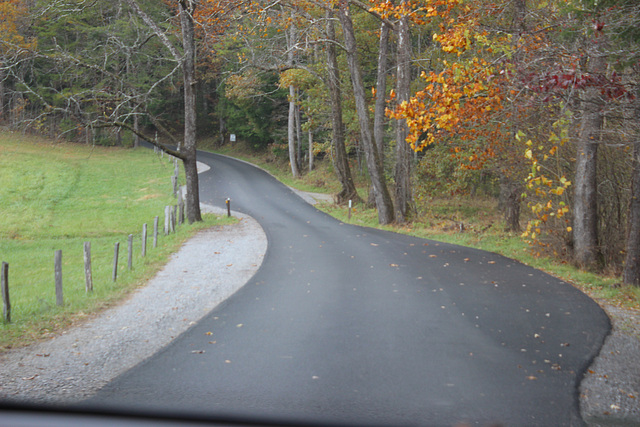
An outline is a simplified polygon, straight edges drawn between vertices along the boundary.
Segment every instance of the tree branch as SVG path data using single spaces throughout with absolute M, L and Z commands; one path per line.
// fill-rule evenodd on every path
M 175 47 L 171 42 L 167 36 L 160 28 L 140 7 L 135 0 L 125 0 L 126 2 L 141 18 L 153 31 L 158 37 L 161 41 L 164 46 L 169 50 L 174 59 L 178 62 L 183 62 L 183 56 L 179 54 L 179 53 Z
M 177 150 L 172 149 L 165 145 L 155 140 L 155 138 L 150 138 L 141 132 L 136 130 L 134 127 L 127 123 L 118 121 L 96 125 L 92 126 L 95 128 L 106 128 L 117 127 L 124 128 L 128 130 L 136 135 L 143 140 L 157 147 L 166 153 L 182 160 L 185 160 L 185 156 Z

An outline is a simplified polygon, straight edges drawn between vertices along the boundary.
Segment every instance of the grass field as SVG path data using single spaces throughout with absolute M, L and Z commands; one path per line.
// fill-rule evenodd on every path
M 202 224 L 178 227 L 177 233 L 166 236 L 160 231 L 158 247 L 154 249 L 152 243 L 153 219 L 159 215 L 161 230 L 163 225 L 164 206 L 176 204 L 170 178 L 174 170 L 173 162 L 159 157 L 149 150 L 93 147 L 82 145 L 54 143 L 17 134 L 1 133 L 0 138 L 0 260 L 8 263 L 12 323 L 0 323 L 0 350 L 28 343 L 46 336 L 122 298 L 129 291 L 149 278 L 187 238 L 198 229 L 229 221 L 208 215 Z M 54 252 L 62 249 L 64 306 L 56 306 L 54 272 Z M 91 242 L 94 293 L 86 294 L 83 261 L 83 246 L 85 241 Z M 112 282 L 114 244 L 120 242 L 118 281 Z M 149 236 L 146 257 L 140 256 L 143 223 L 148 223 Z M 129 270 L 127 264 L 127 237 L 134 234 L 133 269 Z

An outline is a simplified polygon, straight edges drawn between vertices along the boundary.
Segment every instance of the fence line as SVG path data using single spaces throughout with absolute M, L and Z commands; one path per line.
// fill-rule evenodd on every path
M 175 172 L 171 178 L 173 189 L 173 195 L 178 198 L 177 205 L 165 207 L 165 236 L 175 232 L 177 225 L 183 225 L 185 206 L 182 192 L 178 185 L 179 168 L 177 158 L 173 158 L 175 167 Z M 11 305 L 9 293 L 9 264 L 3 261 L 0 270 L 0 283 L 3 305 L 3 321 L 11 324 Z M 54 274 L 56 306 L 64 306 L 62 270 L 62 250 L 56 250 L 54 256 Z M 85 290 L 87 294 L 92 293 L 94 288 L 92 269 L 91 242 L 85 241 L 83 247 L 84 273 L 85 277 Z M 112 277 L 113 282 L 117 281 L 120 242 L 116 242 L 114 246 Z M 128 270 L 133 270 L 133 246 L 134 234 L 128 234 Z M 142 225 L 141 246 L 141 257 L 145 257 L 147 253 L 147 222 Z M 153 226 L 153 248 L 157 248 L 158 244 L 159 222 L 159 216 L 155 216 Z

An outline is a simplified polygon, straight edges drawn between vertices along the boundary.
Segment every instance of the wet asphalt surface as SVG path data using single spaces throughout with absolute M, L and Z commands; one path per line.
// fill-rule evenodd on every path
M 472 425 L 543 426 L 582 425 L 578 404 L 578 386 L 582 375 L 598 352 L 610 328 L 608 317 L 593 301 L 572 286 L 546 274 L 496 254 L 342 223 L 315 209 L 262 170 L 226 157 L 203 153 L 198 158 L 212 169 L 200 175 L 201 202 L 222 206 L 229 197 L 234 210 L 249 214 L 261 224 L 268 238 L 268 249 L 262 267 L 245 286 L 167 347 L 108 384 L 90 401 L 89 405 L 144 408 L 161 413 L 187 413 L 255 420 L 372 425 L 408 425 L 453 426 L 464 422 Z

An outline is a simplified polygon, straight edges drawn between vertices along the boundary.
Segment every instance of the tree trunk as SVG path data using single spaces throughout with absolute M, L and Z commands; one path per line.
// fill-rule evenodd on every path
M 500 174 L 500 196 L 499 194 L 500 205 L 505 223 L 505 232 L 521 232 L 520 224 L 521 196 L 523 188 L 519 182 L 521 179 L 518 174 L 514 169 L 508 166 L 512 163 L 512 159 L 507 158 L 505 164 Z M 515 68 L 515 75 L 521 75 L 521 70 L 523 63 L 523 58 L 522 51 L 519 47 L 522 37 L 527 33 L 526 22 L 526 0 L 516 0 L 512 2 L 514 10 L 511 34 L 515 35 L 511 38 L 512 48 L 514 52 L 512 59 L 513 65 Z M 526 125 L 521 122 L 521 115 L 518 111 L 518 105 L 514 101 L 511 106 L 512 127 L 510 144 L 517 144 L 516 134 L 519 129 Z
M 140 143 L 140 137 L 138 136 L 140 131 L 139 124 L 139 115 L 135 113 L 134 118 L 134 127 L 135 131 L 134 138 L 134 148 L 135 148 L 139 147 Z
M 313 171 L 314 167 L 314 160 L 313 139 L 313 131 L 309 127 L 308 134 L 308 147 L 309 165 L 308 163 L 309 168 L 309 172 Z
M 294 178 L 298 178 L 300 175 L 298 167 L 297 154 L 295 139 L 296 139 L 295 118 L 296 113 L 295 96 L 295 90 L 294 86 L 289 86 L 289 103 L 288 126 L 288 141 L 289 157 L 292 174 Z
M 390 25 L 383 21 L 380 28 L 379 51 L 377 69 L 377 74 L 373 132 L 374 140 L 378 150 L 380 162 L 384 168 L 385 160 L 385 145 L 384 141 L 385 129 L 386 92 L 387 84 L 387 69 L 389 45 L 389 38 L 391 29 Z M 367 202 L 367 206 L 376 208 L 375 193 L 370 187 Z
M 385 22 L 383 22 L 380 29 L 378 64 L 376 90 L 374 120 L 374 139 L 378 150 L 381 163 L 384 165 L 384 155 L 385 151 L 384 138 L 384 134 L 386 102 L 387 74 L 387 70 L 389 43 L 389 38 L 391 27 Z
M 187 192 L 186 200 L 187 218 L 190 223 L 202 220 L 199 201 L 199 184 L 197 170 L 196 127 L 196 86 L 195 65 L 196 53 L 193 14 L 196 3 L 192 0 L 180 0 L 180 13 L 184 54 L 183 70 L 184 92 L 184 139 L 183 146 L 180 151 L 186 156 L 183 162 L 186 176 Z
M 629 205 L 626 250 L 626 256 L 623 274 L 623 282 L 635 286 L 640 286 L 640 143 L 636 140 L 633 153 L 632 166 L 631 200 Z M 636 120 L 640 122 L 640 102 L 636 100 L 637 107 L 636 112 Z
M 293 177 L 297 179 L 300 175 L 298 159 L 296 147 L 296 96 L 296 89 L 292 84 L 289 88 L 289 102 L 288 125 L 288 145 L 290 165 Z M 295 62 L 294 53 L 294 46 L 296 38 L 296 29 L 294 25 L 290 25 L 289 29 L 286 33 L 287 47 L 287 64 L 289 67 L 293 67 Z
M 396 154 L 395 177 L 395 213 L 396 221 L 402 223 L 406 222 L 408 218 L 410 204 L 412 199 L 410 178 L 411 168 L 412 151 L 410 146 L 406 141 L 409 131 L 405 119 L 399 119 L 396 124 Z M 398 21 L 397 28 L 397 90 L 398 104 L 410 99 L 410 86 L 411 80 L 410 71 L 411 49 L 408 17 L 405 16 Z
M 500 203 L 503 213 L 505 221 L 505 231 L 510 232 L 521 232 L 520 221 L 520 209 L 521 205 L 520 200 L 522 192 L 521 186 L 511 178 L 503 174 L 500 178 Z
M 574 257 L 576 263 L 579 268 L 592 270 L 598 268 L 600 253 L 598 242 L 598 215 L 597 192 L 597 153 L 603 120 L 602 110 L 603 102 L 600 96 L 600 89 L 595 87 L 589 87 L 584 90 L 580 104 L 582 112 L 580 131 L 577 143 L 577 159 L 576 164 L 573 209 L 573 235 Z M 602 74 L 606 69 L 606 61 L 605 56 L 597 52 L 590 59 L 588 66 L 589 72 L 593 74 Z
M 350 71 L 362 141 L 371 182 L 374 189 L 379 221 L 380 224 L 388 224 L 394 221 L 393 206 L 386 182 L 378 151 L 373 139 L 369 114 L 366 101 L 365 92 L 357 56 L 357 48 L 355 35 L 347 1 L 343 0 L 339 4 L 339 17 L 344 33 L 348 64 Z
M 331 109 L 333 144 L 333 161 L 337 176 L 343 189 L 336 195 L 337 203 L 341 204 L 351 200 L 355 202 L 360 200 L 353 181 L 346 151 L 344 135 L 344 127 L 342 115 L 342 97 L 340 85 L 340 80 L 339 69 L 335 44 L 336 37 L 333 19 L 334 15 L 332 11 L 327 11 L 327 37 L 329 41 L 326 45 L 327 65 L 328 77 L 327 84 L 331 100 Z
M 185 203 L 189 223 L 202 220 L 199 199 L 199 184 L 197 172 L 196 127 L 196 75 L 195 71 L 196 53 L 195 36 L 193 15 L 196 5 L 195 0 L 179 0 L 178 5 L 182 33 L 183 55 L 179 53 L 167 36 L 153 20 L 143 11 L 135 0 L 125 0 L 130 6 L 154 32 L 161 42 L 170 52 L 174 60 L 180 61 L 183 73 L 184 93 L 184 141 L 178 149 L 182 157 L 186 178 L 187 193 Z
M 226 121 L 223 115 L 219 113 L 219 146 L 222 147 L 226 142 Z
M 5 88 L 4 79 L 5 81 L 4 73 L 0 71 L 0 122 L 4 122 L 4 121 L 6 117 L 5 108 Z
M 298 104 L 299 100 L 299 91 L 296 89 L 295 121 L 296 125 L 297 154 L 296 158 L 299 171 L 302 167 L 302 131 L 301 114 L 301 110 Z

